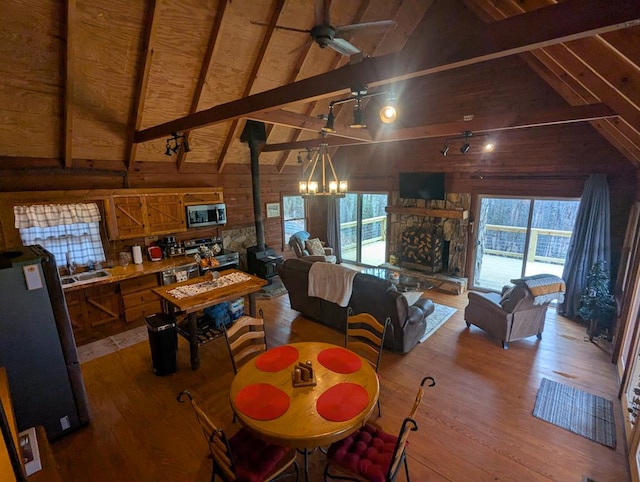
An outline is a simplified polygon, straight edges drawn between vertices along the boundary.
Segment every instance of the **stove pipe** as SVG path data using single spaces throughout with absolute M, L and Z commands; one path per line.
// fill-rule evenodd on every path
M 252 179 L 253 203 L 254 215 L 256 232 L 257 246 L 260 251 L 265 250 L 266 244 L 264 230 L 264 222 L 261 209 L 260 181 L 259 166 L 259 155 L 263 145 L 266 141 L 266 131 L 264 123 L 250 120 L 247 120 L 240 138 L 242 142 L 247 142 L 250 150 Z

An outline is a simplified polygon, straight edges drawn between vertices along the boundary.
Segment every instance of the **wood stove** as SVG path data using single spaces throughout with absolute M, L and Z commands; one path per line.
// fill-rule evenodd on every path
M 277 266 L 283 262 L 283 255 L 277 255 L 274 249 L 266 246 L 263 250 L 258 246 L 253 246 L 248 248 L 247 249 L 247 256 L 248 272 L 261 278 L 269 280 L 270 279 L 277 275 Z

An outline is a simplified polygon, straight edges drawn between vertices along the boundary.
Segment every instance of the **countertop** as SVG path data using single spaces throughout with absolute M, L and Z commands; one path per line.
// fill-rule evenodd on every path
M 69 292 L 97 286 L 120 282 L 128 279 L 150 274 L 158 273 L 171 268 L 195 262 L 192 256 L 178 256 L 157 261 L 149 261 L 145 260 L 142 264 L 135 264 L 131 263 L 126 266 L 117 265 L 112 268 L 104 268 L 107 272 L 111 273 L 112 276 L 97 279 L 89 283 L 64 285 L 63 288 L 64 292 Z

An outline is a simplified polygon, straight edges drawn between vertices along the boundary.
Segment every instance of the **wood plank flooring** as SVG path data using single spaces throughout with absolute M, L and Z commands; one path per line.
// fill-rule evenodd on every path
M 412 481 L 581 481 L 585 475 L 599 482 L 630 482 L 615 369 L 606 348 L 583 341 L 586 328 L 559 316 L 550 309 L 542 341 L 533 338 L 511 343 L 508 351 L 478 328 L 467 329 L 463 319 L 466 295 L 450 295 L 433 290 L 427 293 L 435 301 L 459 309 L 433 336 L 406 355 L 384 352 L 381 371 L 381 398 L 383 417 L 375 420 L 387 430 L 395 433 L 410 407 L 422 376 L 433 376 L 438 384 L 427 391 L 417 417 L 419 430 L 411 435 L 408 453 Z M 234 375 L 223 338 L 201 347 L 201 368 L 195 371 L 190 370 L 188 344 L 180 338 L 177 373 L 162 378 L 152 374 L 149 343 L 142 343 L 82 364 L 93 416 L 91 424 L 54 443 L 52 447 L 64 481 L 71 482 L 102 481 L 135 482 L 162 481 L 195 482 L 211 480 L 206 442 L 188 405 L 176 402 L 177 392 L 188 388 L 211 417 L 229 432 L 235 430 L 227 394 Z M 535 418 L 531 414 L 542 377 L 563 382 L 614 401 L 618 444 L 614 450 Z M 258 301 L 258 308 L 264 309 L 270 347 L 294 341 L 317 340 L 341 344 L 342 334 L 305 319 L 290 308 L 287 294 L 275 299 Z M 325 455 L 316 450 L 310 457 L 312 481 L 321 481 Z

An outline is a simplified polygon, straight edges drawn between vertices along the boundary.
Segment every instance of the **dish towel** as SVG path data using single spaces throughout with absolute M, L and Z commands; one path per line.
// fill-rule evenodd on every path
M 308 276 L 308 295 L 320 298 L 337 304 L 342 307 L 346 307 L 351 297 L 352 292 L 353 280 L 357 271 L 338 265 L 332 263 L 318 262 L 314 262 L 310 268 Z

